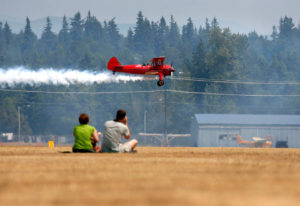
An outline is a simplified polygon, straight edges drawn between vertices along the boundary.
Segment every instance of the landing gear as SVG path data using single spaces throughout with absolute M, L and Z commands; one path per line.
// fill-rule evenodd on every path
M 163 73 L 162 72 L 157 75 L 159 75 L 159 79 L 157 83 L 158 86 L 163 86 L 164 84 L 163 77 Z
M 164 81 L 163 80 L 159 80 L 157 83 L 158 86 L 163 86 L 164 85 Z

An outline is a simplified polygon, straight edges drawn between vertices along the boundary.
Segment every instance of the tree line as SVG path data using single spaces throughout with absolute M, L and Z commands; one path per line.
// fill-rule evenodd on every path
M 9 24 L 0 22 L 0 67 L 5 68 L 23 64 L 33 69 L 44 67 L 63 68 L 73 68 L 97 70 L 105 70 L 108 59 L 112 56 L 116 56 L 126 63 L 146 61 L 155 56 L 164 56 L 181 70 L 201 78 L 229 78 L 240 79 L 242 75 L 244 79 L 253 79 L 266 80 L 267 75 L 272 80 L 299 79 L 299 75 L 292 75 L 298 71 L 300 46 L 299 48 L 300 26 L 296 27 L 291 17 L 280 18 L 279 26 L 273 26 L 273 33 L 269 36 L 258 35 L 255 31 L 246 34 L 233 34 L 229 28 L 221 28 L 216 18 L 210 22 L 206 18 L 204 26 L 196 27 L 190 17 L 186 24 L 180 29 L 173 16 L 171 16 L 169 22 L 162 16 L 158 22 L 148 20 L 140 11 L 137 15 L 135 28 L 129 28 L 127 36 L 121 35 L 114 18 L 108 21 L 101 22 L 89 12 L 84 19 L 78 11 L 69 21 L 64 15 L 61 29 L 58 34 L 53 32 L 51 20 L 48 16 L 41 36 L 37 37 L 31 29 L 29 18 L 27 16 L 25 28 L 17 34 L 12 33 Z
M 138 12 L 135 27 L 129 29 L 126 37 L 120 34 L 114 18 L 108 21 L 101 22 L 89 12 L 84 19 L 78 11 L 71 19 L 63 18 L 62 27 L 58 34 L 52 32 L 52 24 L 48 16 L 40 39 L 32 32 L 29 18 L 26 18 L 25 28 L 18 34 L 12 33 L 8 23 L 0 24 L 0 68 L 7 68 L 19 65 L 24 65 L 32 69 L 51 67 L 56 68 L 73 68 L 84 70 L 102 71 L 106 69 L 107 62 L 111 56 L 117 56 L 123 64 L 143 63 L 156 56 L 166 56 L 168 61 L 172 62 L 176 70 L 175 78 L 167 81 L 166 88 L 171 89 L 196 93 L 167 93 L 167 129 L 180 133 L 189 132 L 189 126 L 194 113 L 248 113 L 299 114 L 299 97 L 267 97 L 268 94 L 284 95 L 289 94 L 300 94 L 297 84 L 262 84 L 260 83 L 296 82 L 300 80 L 300 25 L 295 26 L 293 19 L 287 16 L 280 18 L 278 26 L 273 26 L 273 32 L 268 36 L 259 35 L 254 31 L 247 34 L 232 33 L 229 28 L 221 28 L 216 18 L 211 21 L 205 18 L 204 25 L 197 27 L 193 22 L 191 18 L 180 28 L 172 15 L 168 21 L 163 16 L 157 21 L 151 21 L 144 16 L 142 12 Z M 17 131 L 17 106 L 22 105 L 22 126 L 25 133 L 32 134 L 68 133 L 76 121 L 79 111 L 84 111 L 90 113 L 94 122 L 99 125 L 103 124 L 104 120 L 112 119 L 111 114 L 120 107 L 127 109 L 134 126 L 133 131 L 138 132 L 143 130 L 143 113 L 147 111 L 149 122 L 149 130 L 156 132 L 164 130 L 163 116 L 164 110 L 164 93 L 146 94 L 134 94 L 107 96 L 84 96 L 67 94 L 57 95 L 51 95 L 28 93 L 11 93 L 0 91 L 1 105 L 0 131 Z M 151 82 L 133 82 L 125 84 L 107 84 L 87 86 L 83 85 L 74 85 L 69 87 L 44 85 L 33 87 L 21 85 L 16 87 L 31 90 L 39 89 L 47 91 L 125 91 L 148 90 L 156 89 L 156 83 Z M 238 80 L 242 83 L 226 83 L 226 80 Z M 250 97 L 246 94 L 258 94 L 267 96 Z M 227 96 L 221 94 L 239 94 L 242 96 Z M 253 82 L 250 84 L 242 84 L 244 82 Z M 211 80 L 225 80 L 220 82 Z M 186 78 L 193 79 L 189 82 Z M 209 93 L 213 95 L 204 95 Z

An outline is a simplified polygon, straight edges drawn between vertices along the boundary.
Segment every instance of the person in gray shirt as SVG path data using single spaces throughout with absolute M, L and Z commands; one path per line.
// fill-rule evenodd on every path
M 129 139 L 130 137 L 130 131 L 128 127 L 126 112 L 125 110 L 118 110 L 116 116 L 116 120 L 106 121 L 104 125 L 103 140 L 101 151 L 102 152 L 118 152 L 122 153 L 127 152 L 133 152 L 135 147 L 137 146 L 138 142 L 135 138 L 125 143 L 122 143 L 122 137 L 125 137 L 125 139 Z

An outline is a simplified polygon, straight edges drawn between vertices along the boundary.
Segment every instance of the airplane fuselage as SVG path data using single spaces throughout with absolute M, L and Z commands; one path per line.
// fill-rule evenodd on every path
M 164 65 L 160 67 L 154 67 L 150 65 L 145 65 L 145 66 L 141 64 L 136 64 L 138 65 L 131 65 L 117 66 L 111 71 L 119 72 L 135 74 L 154 75 L 158 75 L 161 73 L 165 76 L 171 75 L 171 71 L 172 72 L 175 70 L 169 65 Z
M 171 73 L 175 71 L 173 67 L 170 65 L 163 65 L 165 57 L 161 57 L 153 58 L 150 62 L 152 63 L 150 64 L 145 64 L 125 65 L 121 65 L 117 59 L 118 58 L 112 57 L 108 63 L 107 68 L 112 71 L 114 72 L 112 73 L 118 72 L 134 74 L 147 75 L 158 75 L 159 77 L 158 86 L 162 86 L 164 84 L 163 77 L 171 75 Z

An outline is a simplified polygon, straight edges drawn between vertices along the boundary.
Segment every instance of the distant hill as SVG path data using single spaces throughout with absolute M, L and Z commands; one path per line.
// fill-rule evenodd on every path
M 0 15 L 0 22 L 4 23 L 7 22 L 12 30 L 13 33 L 18 33 L 22 30 L 24 30 L 26 20 L 25 18 L 23 19 L 21 18 L 4 16 Z M 31 27 L 34 33 L 39 37 L 40 37 L 44 28 L 46 24 L 46 17 L 34 20 L 30 19 Z M 63 17 L 50 17 L 50 18 L 52 25 L 52 31 L 56 33 L 58 33 L 62 27 L 62 23 Z M 120 32 L 123 36 L 127 36 L 128 29 L 131 27 L 132 29 L 134 26 L 134 24 L 118 24 L 118 27 Z M 68 23 L 70 23 L 70 21 L 68 18 Z

